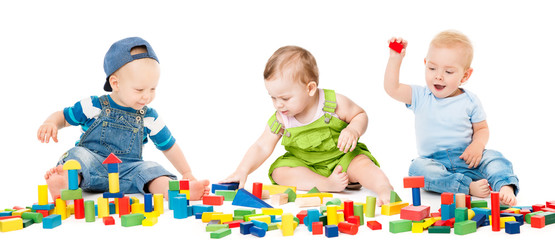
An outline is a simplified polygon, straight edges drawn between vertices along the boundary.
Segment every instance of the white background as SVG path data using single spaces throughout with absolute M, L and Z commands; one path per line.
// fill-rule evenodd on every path
M 125 37 L 140 36 L 150 42 L 159 57 L 162 71 L 156 99 L 149 105 L 159 112 L 183 149 L 196 177 L 216 182 L 223 179 L 235 169 L 246 151 L 261 133 L 267 120 L 274 111 L 269 97 L 264 87 L 262 75 L 266 61 L 277 48 L 287 45 L 296 45 L 306 48 L 316 57 L 320 72 L 320 87 L 332 89 L 349 97 L 365 109 L 370 119 L 368 129 L 360 141 L 367 144 L 398 192 L 409 200 L 411 194 L 402 190 L 402 177 L 406 176 L 411 159 L 417 156 L 416 152 L 412 112 L 386 95 L 383 89 L 383 76 L 389 52 L 386 41 L 395 35 L 405 38 L 409 43 L 401 74 L 401 82 L 424 85 L 424 59 L 429 41 L 441 30 L 456 29 L 468 35 L 475 47 L 474 73 L 465 87 L 479 96 L 487 112 L 490 129 L 489 148 L 499 150 L 513 163 L 522 187 L 518 200 L 521 205 L 530 205 L 555 199 L 553 188 L 553 170 L 555 166 L 551 152 L 555 131 L 551 95 L 554 88 L 553 8 L 544 1 L 380 1 L 197 1 L 193 2 L 131 1 L 3 1 L 0 5 L 0 75 L 2 86 L 0 120 L 3 135 L 0 139 L 0 209 L 31 205 L 37 198 L 37 185 L 45 183 L 43 175 L 78 138 L 81 133 L 77 127 L 62 129 L 59 134 L 60 143 L 40 144 L 36 138 L 36 130 L 50 114 L 91 95 L 102 95 L 105 76 L 102 66 L 104 55 L 112 43 Z M 268 183 L 267 170 L 272 161 L 285 151 L 279 145 L 269 160 L 250 176 L 247 186 L 254 181 Z M 144 148 L 144 159 L 158 162 L 173 172 L 178 173 L 150 142 Z M 15 237 L 22 236 L 26 230 L 4 235 Z M 437 203 L 438 197 L 424 194 Z M 34 233 L 41 233 L 36 225 Z M 364 195 L 372 194 L 364 189 Z

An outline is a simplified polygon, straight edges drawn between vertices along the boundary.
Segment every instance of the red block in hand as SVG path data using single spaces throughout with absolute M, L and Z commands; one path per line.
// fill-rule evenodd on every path
M 401 50 L 402 52 L 404 46 L 402 45 L 404 44 L 395 41 L 394 42 L 390 42 L 389 47 L 393 50 L 399 53 L 401 53 Z

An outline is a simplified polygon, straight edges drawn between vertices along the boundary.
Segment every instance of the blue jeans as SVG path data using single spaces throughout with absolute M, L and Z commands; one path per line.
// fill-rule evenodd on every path
M 465 161 L 459 158 L 467 147 L 444 150 L 434 153 L 429 156 L 420 157 L 412 160 L 409 170 L 409 176 L 424 176 L 425 180 L 425 185 L 424 190 L 441 193 L 446 192 L 469 194 L 469 186 L 472 181 L 476 181 L 482 179 L 487 179 L 493 191 L 499 191 L 502 186 L 513 185 L 515 190 L 515 196 L 519 190 L 519 181 L 517 177 L 513 172 L 512 163 L 505 158 L 500 152 L 493 150 L 484 150 L 481 160 L 477 168 L 469 169 Z

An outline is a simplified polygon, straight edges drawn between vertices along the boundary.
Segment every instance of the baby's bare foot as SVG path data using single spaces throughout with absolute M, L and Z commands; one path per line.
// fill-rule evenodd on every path
M 484 198 L 488 196 L 490 193 L 489 185 L 487 180 L 485 179 L 480 179 L 482 180 L 475 181 L 470 183 L 469 188 L 469 194 L 473 196 Z
M 515 195 L 513 186 L 509 185 L 507 185 L 500 188 L 499 194 L 500 202 L 505 205 L 514 206 L 517 204 L 516 196 Z
M 378 206 L 381 206 L 385 204 L 389 204 L 390 202 L 391 191 L 394 189 L 389 189 L 391 190 L 383 191 L 380 193 L 378 193 L 378 198 L 376 202 L 377 207 Z
M 59 196 L 62 189 L 68 189 L 68 176 L 67 171 L 63 171 L 63 165 L 59 165 L 55 167 L 46 172 L 45 176 L 44 177 L 48 186 L 49 191 L 52 197 L 52 199 L 55 199 L 57 195 L 58 196 Z
M 342 168 L 339 164 L 331 174 L 321 186 L 318 186 L 318 189 L 324 192 L 340 192 L 344 190 L 348 184 L 348 177 L 346 173 L 347 172 L 342 172 Z
M 210 184 L 209 180 L 193 180 L 195 181 L 190 181 L 190 192 L 191 196 L 190 199 L 193 200 L 198 200 L 202 199 L 203 196 L 206 195 L 210 194 L 210 190 L 209 185 Z

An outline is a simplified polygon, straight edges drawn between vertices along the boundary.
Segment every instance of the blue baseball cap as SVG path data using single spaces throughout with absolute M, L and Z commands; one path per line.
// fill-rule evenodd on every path
M 104 86 L 104 90 L 110 92 L 112 91 L 109 81 L 109 77 L 117 70 L 126 64 L 130 62 L 138 59 L 147 58 L 151 58 L 159 62 L 159 61 L 154 51 L 148 42 L 143 39 L 139 37 L 130 37 L 118 41 L 113 44 L 112 45 L 106 54 L 104 60 L 104 70 L 106 74 L 106 81 Z M 136 47 L 145 47 L 148 52 L 132 55 L 130 50 Z

